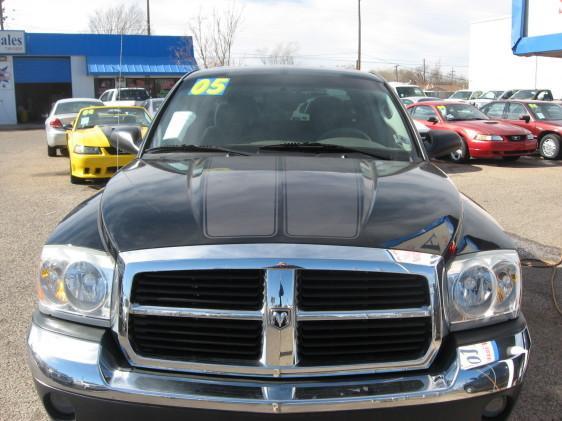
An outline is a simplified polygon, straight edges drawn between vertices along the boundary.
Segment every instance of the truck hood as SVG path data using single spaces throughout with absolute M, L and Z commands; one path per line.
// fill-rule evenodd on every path
M 462 208 L 460 195 L 446 175 L 432 164 L 314 156 L 266 156 L 232 157 L 216 156 L 187 159 L 185 155 L 178 154 L 135 160 L 110 180 L 101 199 L 102 230 L 116 251 L 210 244 L 283 243 L 329 244 L 381 248 L 392 248 L 438 254 L 444 254 L 461 220 Z
M 487 135 L 503 135 L 507 136 L 512 135 L 523 135 L 529 133 L 526 129 L 517 126 L 502 122 L 493 120 L 477 120 L 473 121 L 456 121 L 449 123 L 461 129 L 471 130 L 480 134 Z

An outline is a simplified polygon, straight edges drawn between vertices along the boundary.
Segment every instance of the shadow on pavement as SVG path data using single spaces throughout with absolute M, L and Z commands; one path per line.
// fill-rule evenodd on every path
M 482 171 L 482 169 L 478 167 L 471 165 L 473 163 L 462 164 L 454 163 L 450 161 L 445 161 L 438 160 L 434 161 L 435 166 L 436 165 L 448 174 L 452 174 L 469 173 Z

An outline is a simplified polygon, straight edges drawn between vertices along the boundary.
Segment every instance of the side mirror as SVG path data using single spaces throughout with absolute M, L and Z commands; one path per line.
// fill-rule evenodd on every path
M 462 147 L 462 141 L 460 137 L 456 132 L 443 130 L 430 130 L 427 135 L 427 141 L 424 142 L 427 152 L 430 158 L 438 158 L 449 154 L 458 150 Z
M 529 123 L 531 118 L 530 119 L 530 115 L 521 115 L 519 118 L 519 120 L 526 121 L 524 122 Z
M 427 121 L 433 124 L 437 124 L 438 123 L 438 119 L 434 116 L 432 116 L 428 118 Z
M 69 123 L 70 124 L 65 124 L 62 126 L 63 130 L 68 131 L 72 130 L 73 128 L 73 124 Z
M 114 129 L 108 137 L 109 143 L 114 147 L 119 150 L 135 155 L 139 152 L 142 141 L 142 134 L 140 128 L 136 126 L 132 126 L 128 127 L 122 125 L 121 127 Z

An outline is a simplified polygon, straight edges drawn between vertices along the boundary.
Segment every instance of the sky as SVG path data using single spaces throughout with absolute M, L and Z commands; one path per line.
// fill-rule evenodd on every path
M 355 63 L 357 51 L 357 0 L 150 0 L 152 32 L 161 35 L 189 35 L 187 22 L 201 10 L 208 13 L 226 8 L 234 1 L 243 9 L 243 21 L 235 41 L 234 56 L 240 64 L 255 64 L 258 50 L 270 49 L 281 43 L 291 43 L 297 46 L 296 64 L 311 66 L 350 66 Z M 363 14 L 363 69 L 378 69 L 398 65 L 409 69 L 419 66 L 425 57 L 428 64 L 440 63 L 443 70 L 448 71 L 454 67 L 457 74 L 466 74 L 468 70 L 469 38 L 470 22 L 511 14 L 511 0 L 361 0 Z M 87 32 L 89 15 L 96 9 L 112 6 L 120 0 L 3 0 L 9 18 L 5 29 L 18 29 L 30 32 L 50 32 L 73 33 Z M 123 0 L 125 4 L 135 3 L 144 9 L 147 0 Z

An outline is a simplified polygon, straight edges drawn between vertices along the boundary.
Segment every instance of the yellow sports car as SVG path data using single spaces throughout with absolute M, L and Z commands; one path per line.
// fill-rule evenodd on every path
M 110 137 L 113 131 L 120 126 L 137 126 L 144 137 L 152 119 L 143 107 L 123 106 L 95 106 L 82 109 L 78 115 L 72 127 L 67 133 L 70 162 L 70 179 L 72 184 L 80 184 L 87 180 L 109 179 L 120 168 L 133 160 L 135 156 L 118 150 L 110 141 Z

